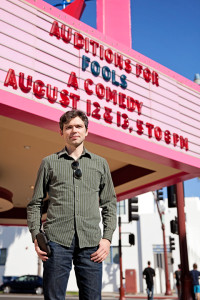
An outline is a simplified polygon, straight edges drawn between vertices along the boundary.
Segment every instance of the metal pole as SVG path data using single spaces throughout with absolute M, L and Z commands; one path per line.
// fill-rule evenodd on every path
M 42 265 L 42 261 L 38 256 L 38 273 L 37 271 L 38 276 L 41 276 Z
M 172 295 L 170 284 L 169 277 L 168 266 L 167 251 L 166 245 L 165 230 L 165 226 L 166 225 L 162 224 L 163 235 L 163 239 L 164 253 L 165 269 L 166 286 L 166 290 L 165 295 Z
M 121 216 L 118 217 L 119 234 L 119 256 L 120 272 L 120 296 L 119 300 L 125 300 L 125 293 L 123 283 L 123 277 L 122 262 L 122 254 L 121 239 Z
M 169 275 L 168 268 L 167 251 L 166 245 L 165 230 L 165 226 L 163 222 L 163 218 L 162 218 L 164 214 L 165 213 L 161 213 L 156 196 L 155 197 L 155 193 L 154 192 L 154 197 L 156 200 L 157 207 L 161 222 L 162 226 L 161 226 L 163 233 L 163 242 L 164 254 L 165 270 L 165 274 L 166 290 L 165 295 L 172 295 L 171 289 L 170 286 Z
M 179 239 L 180 250 L 181 268 L 181 295 L 180 299 L 183 300 L 191 300 L 193 299 L 192 294 L 192 281 L 189 273 L 188 254 L 187 250 L 186 229 L 185 222 L 184 201 L 184 196 L 183 183 L 181 182 L 176 184 L 177 196 L 177 211 L 178 219 Z

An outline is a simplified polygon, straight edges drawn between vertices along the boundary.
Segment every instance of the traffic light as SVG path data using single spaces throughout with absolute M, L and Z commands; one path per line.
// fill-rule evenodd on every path
M 134 198 L 129 198 L 128 201 L 128 210 L 129 216 L 128 214 L 129 219 L 129 223 L 130 222 L 134 220 L 137 221 L 139 220 L 139 216 L 138 214 L 134 214 L 134 212 L 138 212 L 138 205 L 133 205 L 138 203 L 138 197 L 132 197 Z
M 156 191 L 157 195 L 157 201 L 163 200 L 163 191 L 164 190 L 160 189 Z
M 135 235 L 133 234 L 129 234 L 129 244 L 131 245 L 135 245 Z
M 171 251 L 175 250 L 175 239 L 173 237 L 169 236 L 170 252 L 173 252 Z
M 176 189 L 176 185 L 171 185 L 173 186 L 169 186 L 167 187 L 168 201 L 168 206 L 169 208 L 173 208 L 177 206 L 176 204 L 177 202 L 177 198 L 176 194 L 177 190 Z
M 178 234 L 178 221 L 176 216 L 175 219 L 176 220 L 171 220 L 170 223 L 170 227 L 171 233 L 176 234 Z

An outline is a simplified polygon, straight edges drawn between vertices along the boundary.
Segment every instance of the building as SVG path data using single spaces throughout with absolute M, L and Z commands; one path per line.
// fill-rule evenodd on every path
M 119 201 L 199 176 L 200 172 L 200 121 L 199 114 L 200 87 L 196 84 L 135 51 L 130 48 L 130 36 L 126 36 L 126 40 L 119 40 L 125 37 L 121 23 L 116 20 L 114 13 L 122 13 L 117 6 L 108 1 L 98 1 L 98 30 L 93 29 L 41 0 L 10 0 L 4 0 L 1 5 L 3 28 L 1 51 L 0 90 L 0 106 L 1 116 L 0 120 L 1 136 L 1 181 L 0 196 L 1 200 L 0 225 L 26 225 L 26 206 L 31 197 L 37 169 L 42 158 L 62 147 L 58 134 L 58 120 L 63 111 L 73 108 L 79 108 L 86 112 L 90 121 L 89 134 L 86 145 L 88 149 L 105 157 L 109 163 L 117 195 Z M 123 8 L 123 13 L 129 13 L 129 0 Z M 109 37 L 117 38 L 116 30 L 117 28 L 119 41 Z M 105 16 L 101 15 L 104 8 Z M 106 17 L 111 22 L 107 24 Z M 15 147 L 13 156 L 13 143 Z M 127 23 L 126 28 L 131 24 Z

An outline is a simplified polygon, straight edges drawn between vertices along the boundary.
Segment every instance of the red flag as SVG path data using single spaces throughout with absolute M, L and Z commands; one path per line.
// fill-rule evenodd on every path
M 76 0 L 67 6 L 61 11 L 63 11 L 68 14 L 77 19 L 80 19 L 86 5 L 84 0 Z

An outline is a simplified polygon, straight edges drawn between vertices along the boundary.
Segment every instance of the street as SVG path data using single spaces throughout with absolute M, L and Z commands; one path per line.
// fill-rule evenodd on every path
M 30 294 L 10 294 L 8 295 L 4 294 L 0 294 L 0 300 L 28 300 L 33 299 L 42 300 L 45 298 L 42 296 Z M 69 300 L 78 300 L 78 296 L 67 296 L 66 299 Z M 105 299 L 103 296 L 102 300 L 103 299 L 111 300 L 116 299 L 115 297 L 110 298 L 106 296 Z
M 31 294 L 0 294 L 0 300 L 28 300 L 32 299 L 43 300 L 44 298 L 43 296 Z M 155 295 L 154 298 L 155 300 L 160 299 L 170 300 L 175 299 L 177 300 L 177 296 L 176 295 L 170 296 L 159 295 Z M 147 299 L 146 295 L 144 294 L 137 297 L 135 294 L 132 298 L 131 295 L 127 295 L 126 294 L 125 299 L 132 300 L 134 299 L 135 300 Z M 116 295 L 109 295 L 105 294 L 107 295 L 102 295 L 102 300 L 113 300 L 117 299 L 119 300 L 119 295 L 115 294 Z M 78 296 L 77 295 L 75 296 L 67 295 L 66 298 L 66 300 L 78 300 Z
M 30 294 L 26 295 L 28 294 L 11 294 L 7 295 L 3 294 L 0 294 L 0 300 L 28 300 L 33 299 L 42 300 L 45 298 L 42 296 L 34 295 Z M 69 300 L 78 300 L 78 296 L 67 296 L 66 299 Z M 116 299 L 115 297 L 113 298 L 114 297 L 111 298 L 107 297 L 103 298 L 105 297 L 101 298 L 104 299 L 111 300 Z
M 0 300 L 28 300 L 33 299 L 42 300 L 45 298 L 42 296 L 31 294 L 8 294 L 10 295 L 4 294 L 0 294 Z M 78 296 L 71 296 L 69 295 L 65 298 L 68 300 L 76 300 L 74 299 L 78 300 Z M 110 298 L 106 296 L 105 299 L 103 296 L 102 300 L 103 299 L 111 300 L 116 299 L 115 297 Z
M 44 300 L 44 299 L 43 295 L 25 294 L 0 294 L 0 300 L 28 300 L 32 299 L 37 300 Z M 130 300 L 136 300 L 147 299 L 146 294 L 142 294 L 137 297 L 137 295 L 132 296 L 130 295 L 125 295 L 125 299 Z M 154 299 L 156 300 L 161 299 L 170 300 L 175 299 L 177 300 L 177 295 L 168 296 L 162 295 L 154 295 Z M 104 295 L 103 293 L 102 298 L 102 300 L 119 300 L 119 295 L 115 294 L 111 295 L 108 294 Z M 66 300 L 78 300 L 78 296 L 76 295 L 67 295 L 66 298 Z

